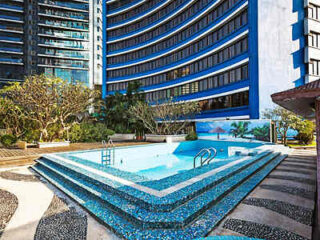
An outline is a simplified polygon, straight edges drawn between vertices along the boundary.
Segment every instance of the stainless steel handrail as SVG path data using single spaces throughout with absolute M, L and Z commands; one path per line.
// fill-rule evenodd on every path
M 208 155 L 208 156 L 205 160 L 205 161 L 211 157 L 211 151 L 209 149 L 203 148 L 205 149 L 201 149 L 198 153 L 198 154 L 195 155 L 194 160 L 193 167 L 196 168 L 196 161 L 199 156 L 200 158 L 200 163 L 202 167 L 203 158 L 207 153 Z
M 208 164 L 215 158 L 217 154 L 217 150 L 215 148 L 211 147 L 207 149 L 211 152 L 212 157 L 211 155 L 210 159 L 206 159 L 202 164 L 202 165 L 206 163 Z M 213 156 L 212 154 L 213 151 Z

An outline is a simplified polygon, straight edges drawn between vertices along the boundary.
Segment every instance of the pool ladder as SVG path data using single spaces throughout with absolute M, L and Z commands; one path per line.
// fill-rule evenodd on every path
M 200 150 L 198 154 L 195 155 L 194 160 L 193 167 L 196 168 L 196 163 L 198 158 L 200 158 L 200 165 L 203 166 L 204 164 L 208 164 L 215 158 L 217 154 L 217 150 L 215 148 L 211 147 L 207 148 L 204 148 Z
M 112 140 L 110 139 L 107 144 L 105 140 L 102 141 L 102 145 L 104 145 L 105 149 L 102 150 L 101 159 L 101 163 L 107 165 L 114 165 L 115 159 L 115 146 Z

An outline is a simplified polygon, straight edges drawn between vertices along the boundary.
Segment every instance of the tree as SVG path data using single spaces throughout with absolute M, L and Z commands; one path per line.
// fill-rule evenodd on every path
M 37 126 L 40 132 L 40 140 L 48 141 L 49 139 L 48 129 L 58 124 L 58 128 L 61 133 L 70 127 L 75 120 L 71 118 L 82 112 L 87 111 L 89 106 L 92 104 L 92 100 L 97 96 L 97 92 L 86 87 L 79 83 L 72 84 L 57 77 L 49 77 L 45 75 L 35 75 L 27 77 L 25 81 L 21 84 L 16 83 L 5 90 L 5 94 L 10 101 L 23 112 L 26 120 L 34 122 Z
M 98 92 L 90 89 L 86 87 L 79 83 L 75 83 L 71 84 L 65 81 L 61 81 L 59 85 L 58 84 L 59 98 L 56 106 L 57 108 L 57 112 L 58 122 L 61 127 L 59 132 L 59 136 L 62 136 L 64 132 L 69 130 L 76 121 L 70 121 L 71 117 L 75 117 L 80 114 L 82 114 L 88 110 L 92 106 L 92 102 L 99 94 Z
M 296 137 L 300 144 L 304 144 L 306 145 L 312 143 L 312 142 L 314 138 L 315 125 L 314 122 L 307 120 L 299 119 L 299 120 L 295 122 L 291 127 L 297 131 L 298 131 L 298 135 Z
M 129 113 L 135 118 L 139 119 L 150 132 L 154 134 L 165 135 L 178 134 L 190 123 L 184 119 L 192 119 L 196 114 L 200 112 L 200 108 L 198 102 L 176 102 L 171 99 L 165 102 L 156 104 L 157 105 L 152 106 L 145 102 L 139 102 L 133 106 L 129 109 Z
M 16 135 L 14 136 L 19 137 L 25 133 L 27 128 L 27 125 L 31 125 L 26 121 L 26 116 L 24 115 L 24 111 L 20 107 L 15 105 L 11 100 L 6 97 L 2 97 L 4 98 L 0 98 L 0 126 L 2 126 L 7 132 L 9 134 Z
M 233 135 L 235 138 L 240 137 L 240 138 L 244 138 L 245 135 L 250 133 L 248 126 L 249 126 L 250 122 L 240 121 L 238 122 L 233 122 L 231 125 L 231 127 L 233 127 L 230 131 Z
M 135 130 L 142 130 L 143 126 L 140 120 L 129 114 L 129 109 L 133 106 L 139 102 L 145 102 L 145 94 L 141 91 L 140 87 L 140 83 L 136 81 L 128 84 L 127 90 L 125 95 L 117 91 L 114 95 L 109 96 L 105 101 L 104 105 L 100 114 L 104 120 L 109 129 L 114 129 L 118 133 L 125 133 L 132 132 Z
M 277 133 L 281 136 L 283 144 L 287 146 L 287 134 L 288 130 L 294 126 L 300 119 L 298 116 L 291 112 L 281 107 L 277 107 L 273 109 L 266 109 L 263 113 L 263 117 L 266 119 L 270 119 L 276 123 L 276 125 Z

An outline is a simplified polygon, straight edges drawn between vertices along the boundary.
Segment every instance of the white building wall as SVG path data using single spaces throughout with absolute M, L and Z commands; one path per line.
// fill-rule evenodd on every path
M 91 0 L 90 3 L 90 39 L 91 43 L 90 60 L 90 77 L 91 87 L 93 87 L 97 85 L 102 85 L 102 29 L 102 0 Z
M 303 0 L 258 0 L 258 20 L 259 58 L 259 87 L 260 115 L 267 108 L 271 108 L 275 105 L 272 102 L 270 95 L 274 93 L 292 88 L 300 82 L 304 74 L 303 55 L 303 22 L 304 16 L 303 11 Z M 302 35 L 302 38 L 297 39 L 297 30 L 300 27 L 296 25 L 297 22 L 301 22 L 300 30 Z M 293 6 L 294 2 L 301 1 L 301 9 L 297 10 L 297 6 Z

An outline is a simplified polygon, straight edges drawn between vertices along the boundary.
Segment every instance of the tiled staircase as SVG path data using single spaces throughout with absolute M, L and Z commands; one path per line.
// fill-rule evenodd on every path
M 32 168 L 38 173 L 75 200 L 99 220 L 110 228 L 121 237 L 128 239 L 192 239 L 205 236 L 260 182 L 287 156 L 271 152 L 265 152 L 253 157 L 249 158 L 234 165 L 195 181 L 185 187 L 162 196 L 157 196 L 132 186 L 113 177 L 111 169 L 91 162 L 75 160 L 75 164 L 53 155 L 40 158 Z M 216 168 L 214 163 L 200 169 L 190 170 L 190 178 L 199 176 Z M 152 188 L 152 184 L 146 185 L 139 179 L 133 183 L 158 191 L 156 187 Z

